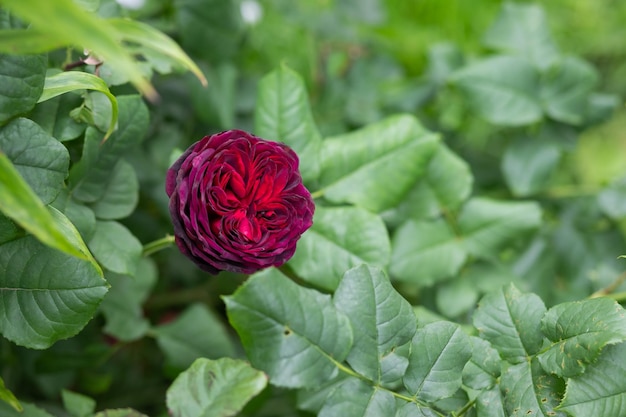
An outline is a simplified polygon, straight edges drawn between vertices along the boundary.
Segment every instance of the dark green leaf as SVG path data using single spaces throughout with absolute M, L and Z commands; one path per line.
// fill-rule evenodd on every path
M 415 403 L 406 403 L 405 405 L 399 408 L 395 416 L 396 417 L 438 417 L 442 415 L 429 408 L 424 407 Z
M 403 375 L 408 364 L 408 359 L 395 352 L 399 347 L 411 341 L 417 328 L 417 322 L 411 306 L 392 286 L 383 271 L 363 264 L 346 272 L 333 297 L 336 308 L 347 316 L 353 328 L 354 345 L 346 360 L 355 371 L 378 383 L 388 383 L 396 381 Z
M 558 58 L 559 52 L 551 37 L 548 23 L 541 5 L 505 2 L 502 6 L 500 13 L 485 35 L 483 41 L 486 46 L 505 52 L 513 53 L 527 59 L 540 69 L 546 69 Z
M 103 135 L 97 130 L 91 127 L 87 129 L 83 157 L 79 163 L 73 167 L 70 177 L 73 190 L 73 196 L 80 201 L 93 202 L 101 198 L 106 191 L 111 169 L 127 151 L 141 142 L 147 130 L 149 116 L 147 107 L 140 96 L 131 95 L 129 96 L 118 96 L 119 111 L 118 128 L 106 142 L 102 143 Z
M 0 402 L 0 414 L 4 417 L 55 417 L 42 409 L 35 406 L 35 405 L 28 403 L 22 403 L 23 407 L 23 411 L 18 411 L 13 408 L 4 402 Z
M 89 417 L 94 414 L 96 406 L 96 401 L 87 396 L 64 389 L 61 393 L 63 402 L 65 409 L 69 412 L 72 417 Z
M 98 219 L 110 220 L 123 218 L 128 216 L 133 212 L 137 205 L 139 198 L 139 183 L 133 166 L 124 160 L 119 160 L 116 165 L 111 169 L 108 181 L 104 187 L 104 193 L 101 198 L 89 205 Z
M 300 169 L 303 179 L 307 183 L 317 180 L 320 172 L 319 156 L 321 143 L 321 136 L 315 124 L 309 105 L 308 95 L 303 81 L 298 74 L 285 66 L 278 69 L 264 77 L 260 82 L 255 113 L 255 134 L 268 140 L 273 140 L 285 143 L 295 150 L 300 159 Z
M 605 298 L 596 298 L 587 300 L 564 303 L 554 306 L 547 312 L 542 321 L 542 330 L 545 336 L 553 342 L 549 349 L 542 351 L 538 358 L 545 371 L 564 377 L 573 377 L 583 373 L 587 365 L 595 361 L 605 346 L 626 340 L 626 320 L 623 308 L 613 300 Z
M 248 357 L 252 365 L 266 372 L 274 385 L 297 388 L 302 387 L 314 387 L 327 380 L 337 373 L 337 364 L 346 358 L 352 345 L 352 331 L 348 318 L 333 306 L 330 296 L 298 286 L 275 269 L 268 269 L 254 275 L 232 295 L 225 298 L 229 320 L 239 335 Z M 306 310 L 301 306 L 307 306 Z
M 446 223 L 442 220 L 416 222 L 411 220 L 403 225 L 397 230 L 392 239 L 392 253 L 390 265 L 390 274 L 395 278 L 425 286 L 431 285 L 436 282 L 449 278 L 457 273 L 467 258 L 467 254 L 461 242 Z
M 429 324 L 417 331 L 413 339 L 409 365 L 403 380 L 405 386 L 412 395 L 424 401 L 432 402 L 453 395 L 461 386 L 461 372 L 471 356 L 471 349 L 468 337 L 457 325 L 449 322 L 442 321 Z
M 354 132 L 326 139 L 322 144 L 322 160 L 320 181 L 325 198 L 336 203 L 352 203 L 375 212 L 391 208 L 401 202 L 419 178 L 425 174 L 429 162 L 437 148 L 438 138 L 423 128 L 411 115 L 396 116 Z
M 47 59 L 45 55 L 12 55 L 0 54 L 0 126 L 8 120 L 15 116 L 26 113 L 33 108 L 42 92 L 47 64 Z
M 134 275 L 142 254 L 142 245 L 137 239 L 126 227 L 119 223 L 114 221 L 97 221 L 95 232 L 88 244 L 96 259 L 100 262 L 102 266 L 110 271 L 121 274 Z
M 499 388 L 498 387 L 483 391 L 476 397 L 476 411 L 478 416 L 483 417 L 506 417 L 504 409 L 502 394 Z
M 372 417 L 395 414 L 396 406 L 395 400 L 391 392 L 375 388 L 358 379 L 351 378 L 347 380 L 333 391 L 326 400 L 324 406 L 318 414 L 319 417 Z
M 216 67 L 203 66 L 203 70 L 206 75 L 210 87 L 206 88 L 200 88 L 197 81 L 190 78 L 189 82 L 191 97 L 193 103 L 193 107 L 198 118 L 208 124 L 216 124 L 225 130 L 231 128 L 236 125 L 235 120 L 238 96 L 237 84 L 238 80 L 238 68 L 230 62 Z M 264 136 L 258 131 L 254 131 L 255 135 Z M 270 137 L 267 137 L 268 140 L 275 140 Z
M 202 357 L 212 359 L 235 356 L 235 347 L 224 325 L 215 314 L 202 304 L 193 304 L 172 322 L 152 328 L 158 344 L 165 354 L 169 364 L 174 367 L 184 369 L 189 366 L 198 358 Z
M 567 391 L 559 409 L 564 411 L 573 416 L 621 416 L 626 414 L 626 377 L 626 344 L 621 344 L 607 347 L 595 363 L 589 366 L 584 374 L 568 380 Z
M 189 369 L 179 375 L 167 391 L 166 403 L 172 417 L 227 417 L 237 415 L 247 402 L 261 392 L 267 384 L 267 376 L 252 367 L 244 361 L 227 358 L 212 360 L 202 358 L 195 361 Z
M 545 140 L 536 140 L 539 138 L 533 138 L 523 137 L 512 142 L 506 149 L 502 161 L 502 170 L 507 184 L 514 195 L 522 197 L 528 196 L 543 190 L 549 186 L 551 177 L 557 167 L 562 155 L 562 149 L 555 141 Z
M 510 56 L 495 56 L 469 65 L 454 74 L 452 80 L 466 95 L 472 109 L 492 124 L 507 126 L 517 126 L 530 124 L 539 121 L 542 117 L 542 110 L 539 98 L 534 94 L 538 90 L 539 80 L 539 75 L 536 69 L 526 60 Z
M 335 207 L 331 208 L 318 206 L 315 212 L 313 226 L 303 235 L 298 243 L 297 251 L 289 263 L 298 276 L 322 288 L 334 290 L 337 286 L 341 277 L 346 270 L 361 264 L 369 264 L 373 266 L 384 267 L 389 262 L 390 250 L 389 236 L 384 224 L 380 217 L 365 210 L 357 207 Z
M 0 330 L 5 337 L 17 344 L 38 349 L 46 348 L 58 340 L 70 337 L 79 332 L 93 316 L 98 305 L 107 291 L 107 285 L 100 273 L 90 262 L 70 256 L 44 246 L 32 237 L 26 237 L 3 244 L 0 253 L 0 286 L 4 289 L 1 293 L 0 314 Z
M 38 104 L 30 114 L 30 118 L 40 126 L 46 133 L 62 142 L 69 141 L 77 138 L 83 134 L 87 126 L 85 124 L 79 123 L 70 116 L 70 112 L 77 107 L 80 106 L 83 101 L 79 95 L 73 94 L 66 94 Z
M 541 299 L 534 294 L 522 294 L 512 283 L 511 285 L 487 295 L 480 301 L 479 306 L 474 315 L 474 325 L 482 337 L 488 340 L 493 347 L 497 349 L 502 358 L 512 363 L 526 362 L 529 356 L 536 354 L 543 345 L 543 336 L 540 329 L 541 319 L 545 313 L 546 309 Z
M 538 203 L 528 202 L 519 202 L 497 201 L 484 198 L 473 198 L 463 208 L 458 220 L 458 224 L 463 236 L 463 244 L 468 251 L 476 256 L 490 258 L 502 245 L 524 233 L 538 227 L 541 222 L 541 211 Z
M 52 202 L 64 186 L 64 181 L 68 174 L 69 156 L 67 149 L 60 143 L 44 131 L 35 123 L 28 119 L 20 118 L 12 121 L 0 130 L 0 151 L 6 154 L 20 174 L 46 205 Z
M 504 404 L 509 417 L 526 417 L 531 415 L 541 417 L 565 417 L 564 413 L 554 410 L 561 398 L 563 386 L 561 381 L 554 377 L 545 373 L 535 359 L 531 361 L 524 361 L 515 365 L 509 365 L 505 361 L 501 379 L 501 387 L 504 393 Z
M 15 223 L 5 216 L 0 213 L 0 245 L 4 243 L 18 238 L 24 236 L 25 232 L 21 229 Z

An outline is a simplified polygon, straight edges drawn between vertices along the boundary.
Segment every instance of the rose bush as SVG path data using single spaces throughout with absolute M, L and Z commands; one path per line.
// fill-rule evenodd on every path
M 170 200 L 170 210 L 177 244 L 181 251 L 205 271 L 215 274 L 222 270 L 249 274 L 270 266 L 280 266 L 294 255 L 297 240 L 312 224 L 314 205 L 309 191 L 304 187 L 298 168 L 299 161 L 295 152 L 283 144 L 262 139 L 240 130 L 231 130 L 205 137 L 188 148 L 167 172 L 166 190 Z

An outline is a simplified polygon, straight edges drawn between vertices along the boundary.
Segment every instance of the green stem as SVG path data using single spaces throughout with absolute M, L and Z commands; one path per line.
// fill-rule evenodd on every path
M 595 292 L 588 297 L 591 298 L 596 298 L 600 297 L 607 296 L 617 289 L 621 285 L 626 281 L 626 272 L 624 272 L 615 279 L 612 283 L 605 287 Z
M 470 401 L 462 408 L 456 413 L 453 413 L 453 416 L 456 417 L 461 417 L 475 405 L 476 399 L 474 399 Z
M 324 193 L 324 190 L 322 189 L 316 191 L 311 193 L 311 197 L 314 199 L 317 199 L 323 197 Z
M 168 235 L 163 238 L 147 243 L 143 248 L 143 256 L 149 256 L 159 251 L 167 248 L 173 245 L 175 241 L 175 236 Z

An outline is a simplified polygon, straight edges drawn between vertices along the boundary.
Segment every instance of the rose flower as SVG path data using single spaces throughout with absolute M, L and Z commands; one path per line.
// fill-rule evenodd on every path
M 207 136 L 189 147 L 167 172 L 166 191 L 170 199 L 169 208 L 174 228 L 175 240 L 181 251 L 205 271 L 215 274 L 222 270 L 248 274 L 270 266 L 280 266 L 293 256 L 297 240 L 312 224 L 314 205 L 309 191 L 304 187 L 298 168 L 299 160 L 294 151 L 284 144 L 268 141 L 239 130 L 230 130 L 218 134 Z

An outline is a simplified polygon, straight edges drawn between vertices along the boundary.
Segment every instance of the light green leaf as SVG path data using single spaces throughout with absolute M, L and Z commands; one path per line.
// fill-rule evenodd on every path
M 470 340 L 472 349 L 472 357 L 466 365 L 463 370 L 462 378 L 465 385 L 473 389 L 480 390 L 493 387 L 496 383 L 497 379 L 500 375 L 501 360 L 497 351 L 485 340 L 474 336 L 470 336 Z
M 108 409 L 97 413 L 92 417 L 149 417 L 133 409 L 127 408 L 122 409 Z
M 526 362 L 529 356 L 536 354 L 541 348 L 543 343 L 543 336 L 540 329 L 541 319 L 546 311 L 544 303 L 536 294 L 522 294 L 512 283 L 506 287 L 485 296 L 480 302 L 473 319 L 474 325 L 484 339 L 488 340 L 494 348 L 498 350 L 502 358 L 512 363 Z
M 375 212 L 379 212 L 399 204 L 420 177 L 425 174 L 429 161 L 437 149 L 438 137 L 425 130 L 411 115 L 401 115 L 392 117 L 354 132 L 329 138 L 323 141 L 320 181 L 324 198 L 336 203 L 351 203 Z
M 461 242 L 443 220 L 417 222 L 410 220 L 400 227 L 395 233 L 392 239 L 392 252 L 390 266 L 390 274 L 396 279 L 413 283 L 423 286 L 428 286 L 434 283 L 454 276 L 459 270 L 466 260 L 467 254 Z
M 405 388 L 414 396 L 424 401 L 431 402 L 451 396 L 461 387 L 461 372 L 472 355 L 468 336 L 461 330 L 459 326 L 450 322 L 441 321 L 429 324 L 417 331 L 413 339 L 409 365 L 403 380 Z
M 284 65 L 266 76 L 259 83 L 255 114 L 255 134 L 268 140 L 280 141 L 290 146 L 296 152 L 300 159 L 300 170 L 305 183 L 314 182 L 318 178 L 320 171 L 320 163 L 319 158 L 321 142 L 321 136 L 314 122 L 309 103 L 308 95 L 303 80 L 297 73 Z
M 96 406 L 96 401 L 87 396 L 64 389 L 61 392 L 64 408 L 69 412 L 72 417 L 89 417 L 94 414 Z
M 127 151 L 141 142 L 148 128 L 149 114 L 147 107 L 140 96 L 134 95 L 118 96 L 119 113 L 118 128 L 106 142 L 102 143 L 101 133 L 93 127 L 88 128 L 85 135 L 85 143 L 82 159 L 72 169 L 70 175 L 70 182 L 73 189 L 72 194 L 76 199 L 86 202 L 94 202 L 103 197 L 110 179 L 111 169 Z
M 458 278 L 442 284 L 438 288 L 435 299 L 438 311 L 450 318 L 455 318 L 469 311 L 476 306 L 479 296 L 479 291 L 474 282 L 470 281 L 465 273 Z
M 545 371 L 564 377 L 573 377 L 583 373 L 587 365 L 595 361 L 605 346 L 626 340 L 626 320 L 624 309 L 613 300 L 606 298 L 596 298 L 587 300 L 563 303 L 553 307 L 547 312 L 542 320 L 542 330 L 545 336 L 554 343 L 548 349 L 541 352 L 538 358 Z
M 481 391 L 476 398 L 476 407 L 475 407 L 477 415 L 481 417 L 507 417 L 504 410 L 503 399 L 499 387 L 497 387 L 489 390 Z
M 558 58 L 559 52 L 551 36 L 548 23 L 544 12 L 541 6 L 533 4 L 528 4 L 505 2 L 502 6 L 500 13 L 483 38 L 483 43 L 488 47 L 520 56 L 527 59 L 540 69 L 547 69 Z
M 69 160 L 69 153 L 63 145 L 44 131 L 35 123 L 29 119 L 19 118 L 12 121 L 0 130 L 0 152 L 4 152 L 12 162 L 15 168 L 46 205 L 52 202 L 64 186 L 64 181 L 68 174 Z
M 224 325 L 215 314 L 202 304 L 192 304 L 178 317 L 172 322 L 155 327 L 152 330 L 156 337 L 157 343 L 166 356 L 168 363 L 173 367 L 184 369 L 189 366 L 197 359 L 202 357 L 212 359 L 223 357 L 236 357 L 235 347 Z
M 4 380 L 0 377 L 0 402 L 3 402 L 11 406 L 15 411 L 22 412 L 23 408 L 22 406 L 15 396 L 5 385 Z
M 622 343 L 617 345 L 607 347 L 595 363 L 589 366 L 584 374 L 568 380 L 567 390 L 559 409 L 564 411 L 573 416 L 620 416 L 626 414 L 626 377 L 626 344 Z
M 129 275 L 133 276 L 140 260 L 143 248 L 141 244 L 138 240 L 126 227 L 119 223 L 114 221 L 97 221 L 95 232 L 88 245 L 97 260 L 101 263 L 104 268 L 116 273 Z
M 236 415 L 245 405 L 248 401 L 260 393 L 267 384 L 267 376 L 252 367 L 244 361 L 227 358 L 212 360 L 202 358 L 195 361 L 189 369 L 179 375 L 167 391 L 166 403 L 171 417 L 227 417 Z
M 384 213 L 385 220 L 394 224 L 399 224 L 408 218 L 419 220 L 434 218 L 439 216 L 444 212 L 456 210 L 470 195 L 473 182 L 473 178 L 468 164 L 448 148 L 445 144 L 441 143 L 428 165 L 426 173 L 411 190 L 403 201 L 396 208 Z
M 556 141 L 548 140 L 541 138 L 523 137 L 515 140 L 506 148 L 502 161 L 502 169 L 507 185 L 515 196 L 523 197 L 528 196 L 543 190 L 549 186 L 551 177 L 557 167 L 562 155 L 562 149 Z
M 104 328 L 104 332 L 124 342 L 136 340 L 145 335 L 151 325 L 143 316 L 142 305 L 157 280 L 157 274 L 156 267 L 149 258 L 142 258 L 135 276 L 122 275 L 111 272 L 107 272 L 105 276 L 111 287 L 100 306 L 101 310 L 106 318 L 106 324 Z
M 0 54 L 0 126 L 8 120 L 17 115 L 26 113 L 34 107 L 40 94 L 41 94 L 47 65 L 47 57 L 44 55 L 10 55 Z
M 390 244 L 387 230 L 380 217 L 365 210 L 357 207 L 326 207 L 318 206 L 315 211 L 313 225 L 299 240 L 296 252 L 288 264 L 299 277 L 322 288 L 334 290 L 338 284 L 345 271 L 361 264 L 369 264 L 373 266 L 382 267 L 386 266 L 389 261 L 390 251 Z
M 63 215 L 52 210 L 47 209 L 16 170 L 6 156 L 0 152 L 0 210 L 46 245 L 81 259 L 92 260 L 91 255 L 84 245 L 78 234 L 71 224 Z
M 137 205 L 139 198 L 139 183 L 133 166 L 121 158 L 111 170 L 108 182 L 105 186 L 104 193 L 101 198 L 90 205 L 96 216 L 100 219 L 110 220 L 123 218 L 128 216 L 133 212 Z
M 337 364 L 346 358 L 352 345 L 352 331 L 348 318 L 334 307 L 329 296 L 297 285 L 275 269 L 267 269 L 254 275 L 231 296 L 224 297 L 230 322 L 240 336 L 243 346 L 252 365 L 266 372 L 274 385 L 296 388 L 315 387 L 337 374 Z M 306 310 L 301 306 L 307 306 Z
M 587 62 L 577 57 L 566 57 L 547 73 L 542 80 L 540 93 L 546 113 L 555 120 L 569 124 L 580 125 L 586 120 L 590 95 L 598 83 L 599 76 L 596 70 Z
M 37 103 L 43 102 L 66 93 L 77 90 L 93 90 L 104 94 L 109 100 L 111 104 L 111 118 L 108 129 L 103 139 L 106 140 L 112 133 L 115 128 L 118 116 L 118 105 L 116 97 L 110 92 L 108 87 L 102 79 L 94 75 L 77 71 L 71 71 L 67 72 L 63 72 L 50 76 L 46 77 L 43 91 Z
M 541 224 L 541 211 L 539 205 L 533 202 L 512 202 L 498 201 L 485 198 L 473 198 L 463 207 L 458 219 L 458 225 L 463 236 L 463 244 L 469 252 L 479 257 L 491 258 L 496 251 L 507 242 L 536 228 Z
M 122 46 L 117 32 L 110 23 L 82 9 L 71 0 L 56 0 L 52 2 L 45 0 L 5 0 L 2 5 L 32 24 L 33 29 L 44 35 L 47 39 L 27 36 L 28 42 L 19 46 L 29 47 L 39 52 L 44 52 L 60 45 L 76 45 L 93 52 L 102 59 L 114 65 L 121 71 L 125 72 L 137 88 L 148 97 L 156 98 L 156 91 L 142 75 L 137 64 L 126 49 Z M 2 41 L 0 45 L 0 50 L 15 52 L 12 45 Z
M 488 121 L 496 125 L 511 126 L 527 125 L 539 121 L 542 117 L 542 110 L 539 98 L 534 93 L 539 89 L 539 75 L 536 69 L 526 60 L 510 56 L 495 56 L 470 64 L 452 75 L 452 81 L 467 97 L 470 107 Z
M 319 417 L 369 417 L 386 416 L 395 414 L 396 408 L 396 402 L 391 392 L 377 389 L 360 380 L 352 378 L 347 380 L 333 391 L 326 400 L 324 406 L 318 414 Z
M 67 255 L 44 246 L 32 237 L 26 237 L 3 244 L 0 253 L 0 287 L 4 288 L 0 295 L 0 332 L 8 339 L 19 345 L 37 349 L 45 349 L 58 340 L 70 337 L 79 332 L 93 316 L 98 305 L 107 291 L 107 284 L 102 277 L 101 272 L 90 262 Z
M 566 417 L 562 411 L 555 411 L 561 396 L 562 382 L 556 378 L 545 373 L 535 359 L 531 361 L 523 361 L 515 365 L 511 365 L 506 362 L 503 363 L 504 367 L 501 378 L 501 388 L 504 393 L 504 404 L 508 417 L 526 417 L 531 415 L 541 417 Z
M 417 321 L 410 305 L 393 287 L 383 272 L 370 266 L 363 265 L 347 271 L 335 292 L 333 300 L 337 310 L 344 313 L 350 321 L 353 330 L 354 344 L 346 360 L 354 370 L 375 382 L 384 384 L 397 381 L 404 373 L 408 364 L 408 359 L 397 353 L 397 349 L 411 341 L 417 328 Z
M 614 220 L 618 220 L 626 217 L 626 177 L 623 177 L 614 181 L 606 188 L 599 193 L 597 197 L 598 204 L 602 211 L 609 217 Z

